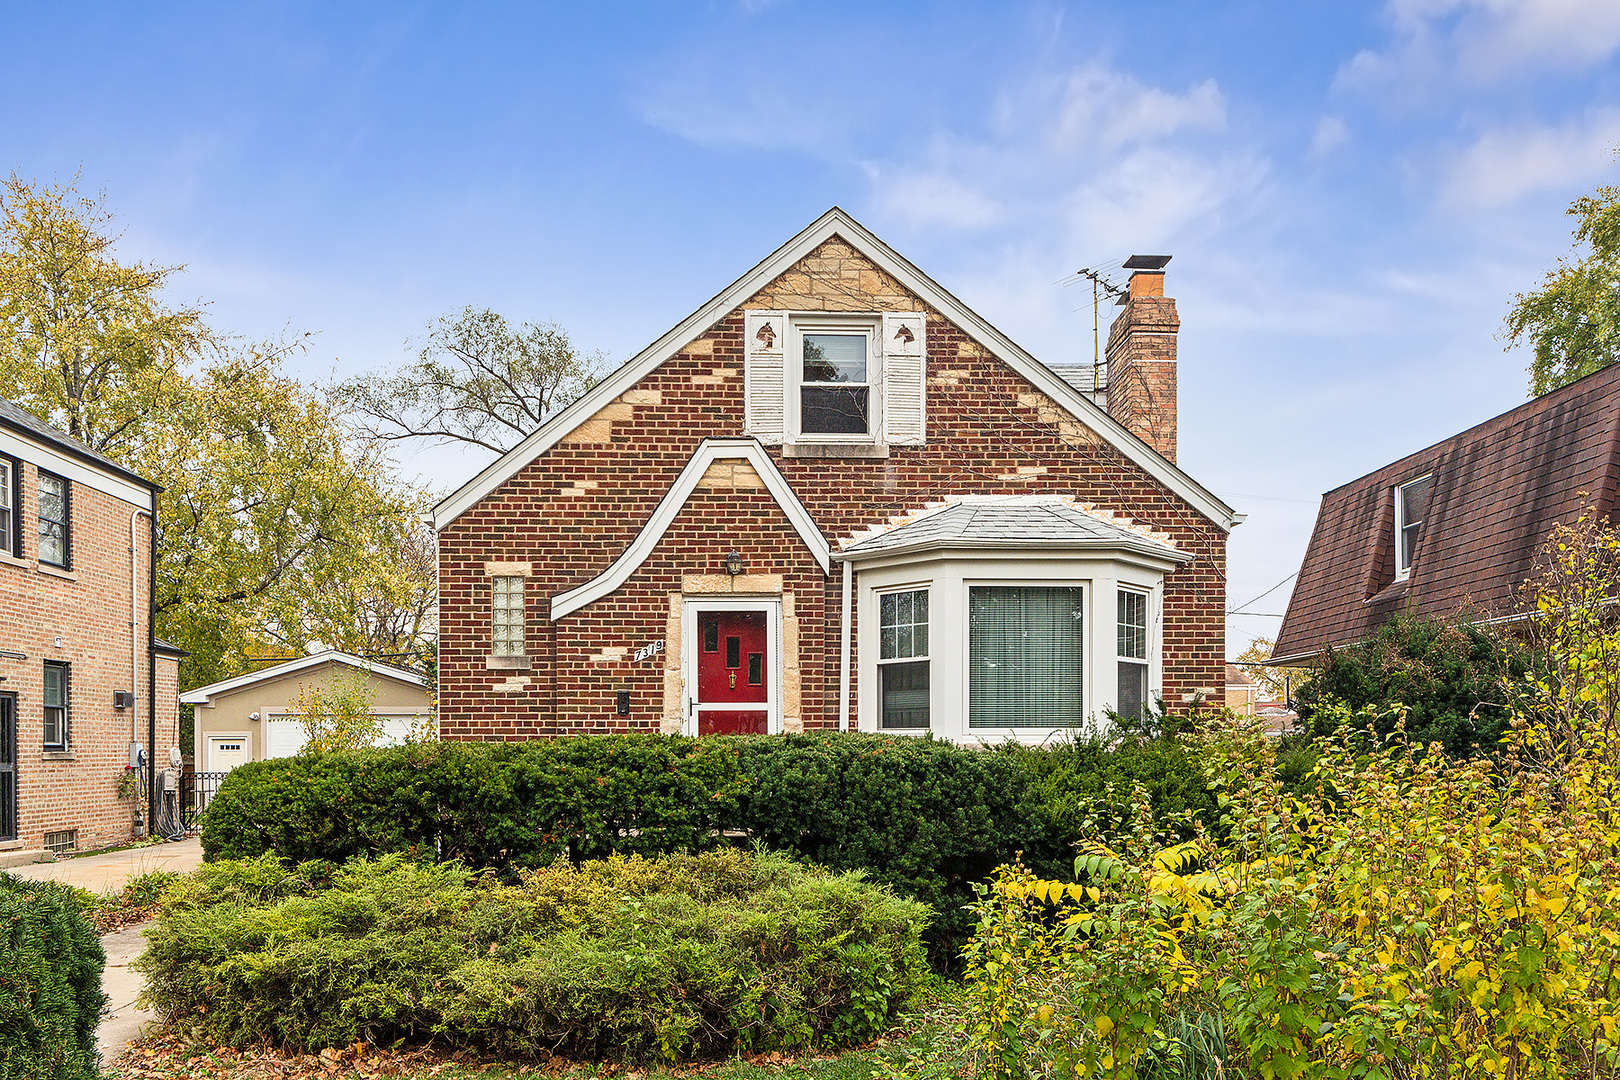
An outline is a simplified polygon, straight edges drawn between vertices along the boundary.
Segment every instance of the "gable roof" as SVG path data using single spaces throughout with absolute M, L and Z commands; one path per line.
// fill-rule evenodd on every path
M 337 650 L 327 650 L 188 691 L 180 695 L 179 702 L 197 705 L 212 706 L 211 698 L 262 682 L 334 662 L 410 685 L 425 688 L 427 683 L 424 677 L 414 672 L 388 665 L 377 663 Z
M 1167 535 L 1148 531 L 1062 494 L 1015 496 L 956 496 L 900 521 L 891 527 L 876 529 L 845 543 L 837 559 L 857 562 L 870 557 L 926 550 L 1015 548 L 1022 550 L 1045 548 L 1131 550 L 1173 562 L 1191 562 L 1192 555 L 1178 550 Z
M 436 505 L 432 516 L 435 530 L 443 529 L 573 430 L 830 238 L 837 236 L 971 336 L 1008 366 L 1115 447 L 1118 451 L 1221 528 L 1228 531 L 1242 520 L 1231 508 L 1134 435 L 1081 392 L 1030 355 L 839 208 L 835 206 L 610 375 L 573 405 L 550 418 L 535 432 Z
M 1620 485 L 1620 366 L 1615 364 L 1326 493 L 1273 653 L 1276 661 L 1303 661 L 1325 648 L 1364 640 L 1398 613 L 1438 616 L 1505 617 L 1515 612 L 1514 591 L 1530 574 L 1534 554 L 1557 522 L 1572 520 L 1586 502 L 1612 515 Z M 1395 583 L 1393 487 L 1432 473 L 1428 507 L 1407 580 Z
M 0 398 L 0 425 L 48 444 L 82 461 L 152 490 L 161 490 L 161 485 L 147 479 L 91 448 L 81 441 L 4 398 Z
M 633 541 L 618 558 L 597 577 L 551 598 L 550 618 L 555 621 L 617 590 L 652 552 L 711 465 L 719 460 L 746 459 L 814 556 L 824 573 L 830 571 L 830 551 L 827 541 L 762 444 L 753 439 L 706 439 L 701 443 Z

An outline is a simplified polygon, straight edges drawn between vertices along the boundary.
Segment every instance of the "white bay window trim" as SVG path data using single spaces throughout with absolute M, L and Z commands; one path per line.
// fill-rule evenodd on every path
M 1081 667 L 1082 714 L 1086 724 L 1101 723 L 1105 712 L 1118 703 L 1117 595 L 1123 589 L 1143 595 L 1147 602 L 1147 656 L 1149 701 L 1162 694 L 1162 638 L 1163 576 L 1174 564 L 1156 564 L 1124 553 L 1063 556 L 1048 552 L 960 552 L 881 560 L 857 567 L 857 656 L 856 663 L 858 730 L 899 734 L 931 734 L 954 742 L 993 745 L 1010 739 L 1035 746 L 1067 731 L 1067 726 L 990 727 L 973 724 L 969 714 L 971 691 L 969 611 L 974 587 L 1028 587 L 1081 588 L 1084 633 Z M 929 590 L 930 726 L 924 729 L 883 728 L 881 724 L 880 603 L 882 595 L 921 589 Z

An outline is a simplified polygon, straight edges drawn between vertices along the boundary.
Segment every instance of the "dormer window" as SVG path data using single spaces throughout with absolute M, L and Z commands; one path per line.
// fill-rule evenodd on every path
M 1409 575 L 1422 527 L 1427 515 L 1432 479 L 1432 474 L 1396 486 L 1394 490 L 1395 512 L 1396 581 L 1406 580 Z

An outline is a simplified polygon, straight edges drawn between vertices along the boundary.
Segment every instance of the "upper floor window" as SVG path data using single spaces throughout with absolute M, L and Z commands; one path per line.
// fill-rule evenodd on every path
M 821 437 L 870 436 L 873 430 L 870 348 L 871 331 L 826 332 L 806 330 L 799 335 L 801 356 L 801 378 L 798 393 L 798 431 L 801 435 Z
M 70 565 L 70 498 L 68 481 L 63 478 L 40 471 L 39 476 L 38 510 L 39 526 L 38 558 L 41 563 L 68 569 Z
M 1404 580 L 1408 577 L 1423 524 L 1427 516 L 1433 474 L 1396 486 L 1394 490 L 1395 501 L 1396 581 Z
M 929 616 L 929 591 L 924 589 L 882 594 L 879 598 L 879 727 L 886 729 L 927 729 L 930 724 Z
M 767 445 L 846 444 L 833 455 L 860 454 L 853 446 L 921 445 L 925 440 L 925 315 L 920 312 L 853 314 L 747 311 L 745 320 L 744 431 Z
M 66 750 L 69 740 L 69 664 L 47 661 L 43 665 L 43 711 L 44 749 L 49 750 Z
M 18 469 L 15 462 L 7 458 L 0 458 L 0 553 L 15 557 L 19 556 L 17 531 L 18 487 Z
M 1148 636 L 1148 594 L 1136 591 L 1120 590 L 1117 594 L 1117 642 L 1118 714 L 1131 719 L 1141 719 L 1147 710 L 1149 689 Z
M 493 655 L 500 657 L 521 657 L 525 655 L 524 608 L 524 578 L 520 576 L 498 576 L 492 578 L 493 613 Z

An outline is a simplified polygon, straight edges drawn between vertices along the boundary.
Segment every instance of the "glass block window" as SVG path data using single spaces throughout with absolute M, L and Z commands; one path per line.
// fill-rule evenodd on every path
M 868 336 L 864 334 L 806 333 L 802 335 L 802 378 L 800 390 L 800 430 L 801 434 L 864 435 L 871 433 L 870 412 L 871 390 L 867 352 Z
M 1140 592 L 1122 590 L 1117 593 L 1117 615 L 1118 699 L 1116 711 L 1122 716 L 1134 719 L 1142 718 L 1148 706 L 1148 595 Z
M 69 738 L 69 665 L 62 663 L 48 661 L 43 664 L 43 711 L 44 747 L 49 750 L 66 750 Z
M 39 562 L 67 569 L 69 565 L 70 538 L 68 482 L 63 478 L 41 472 L 39 476 L 38 514 L 39 520 L 39 534 L 38 557 Z
M 492 614 L 493 636 L 493 652 L 494 656 L 517 657 L 525 656 L 524 588 L 525 578 L 518 576 L 499 576 L 492 578 L 493 609 Z
M 925 589 L 883 594 L 879 597 L 879 727 L 886 729 L 927 729 L 930 725 L 929 592 Z
M 1079 726 L 1084 720 L 1083 679 L 1084 639 L 1083 589 L 1079 587 L 1021 586 L 971 587 L 969 601 L 969 728 L 1050 727 Z

